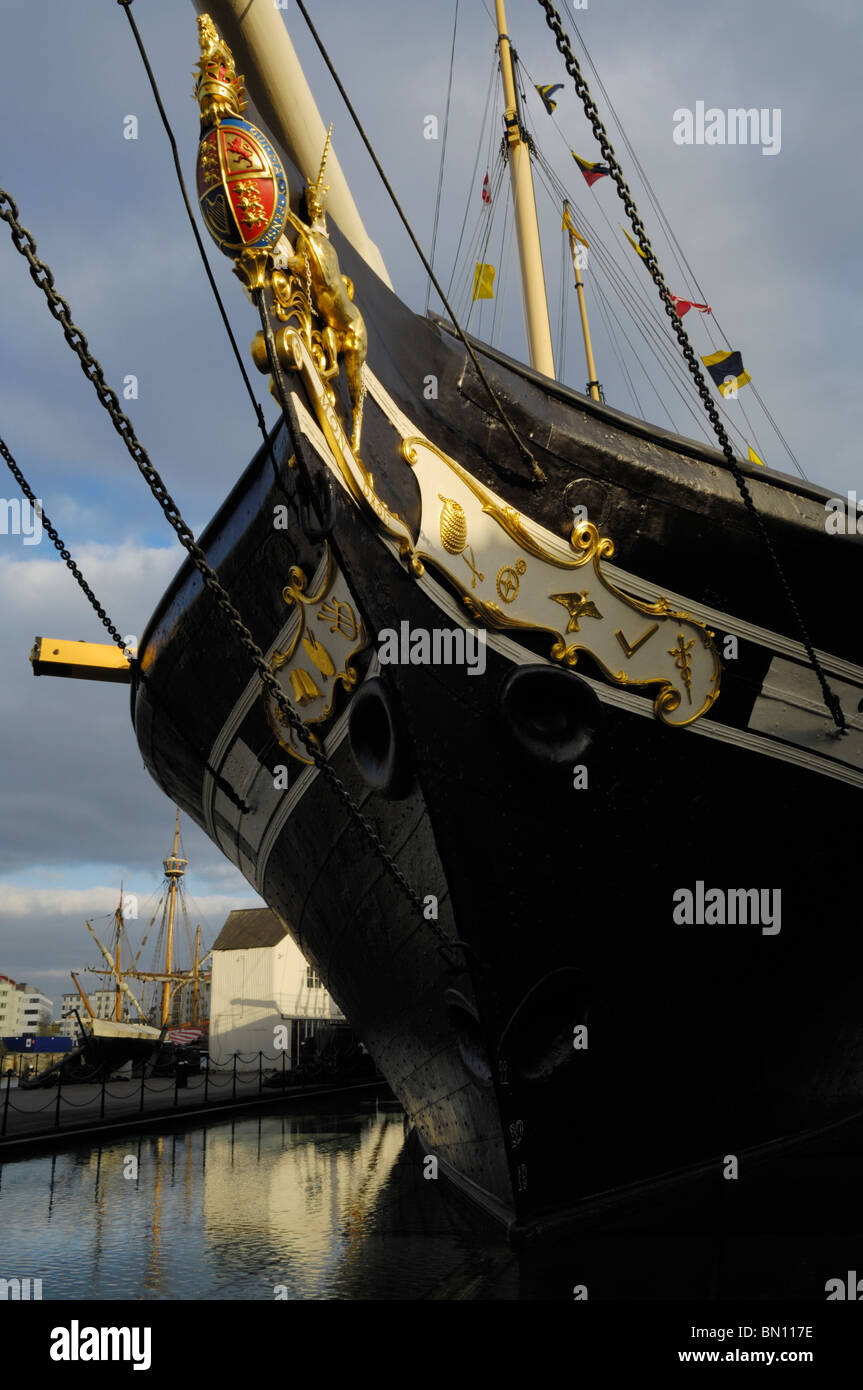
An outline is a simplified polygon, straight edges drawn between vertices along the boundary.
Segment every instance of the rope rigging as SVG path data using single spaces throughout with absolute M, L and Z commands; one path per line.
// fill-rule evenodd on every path
M 659 222 L 666 234 L 675 260 L 684 280 L 694 285 L 700 299 L 706 303 L 706 296 L 640 161 L 597 70 L 579 28 L 569 0 L 563 0 L 567 15 L 607 108 L 618 128 L 634 168 L 640 177 Z M 799 474 L 805 479 L 806 474 L 753 383 L 753 393 Z M 704 316 L 707 334 L 714 349 L 731 340 L 725 335 L 716 313 Z M 742 404 L 738 402 L 753 439 L 762 453 L 759 441 Z M 721 338 L 717 343 L 710 322 L 711 317 Z
M 208 561 L 137 436 L 129 418 L 121 411 L 118 396 L 106 383 L 102 367 L 89 350 L 87 339 L 72 320 L 69 304 L 55 291 L 53 272 L 37 257 L 34 237 L 20 224 L 17 205 L 8 193 L 0 187 L 0 216 L 9 226 L 14 246 L 28 262 L 31 278 L 45 296 L 50 314 L 61 325 L 66 341 L 78 357 L 85 376 L 93 384 L 96 394 L 168 521 L 261 678 L 263 685 L 323 776 L 330 785 L 422 922 L 439 938 L 439 949 L 445 955 L 450 942 L 436 921 L 425 919 L 422 901 L 387 850 L 376 829 L 359 808 L 322 749 L 285 696 L 272 669 Z
M 611 236 L 607 246 L 586 213 L 578 207 L 579 222 L 590 238 L 592 258 L 636 328 L 641 338 L 695 425 L 696 431 L 710 443 L 711 434 L 695 401 L 691 378 L 667 334 L 664 320 L 653 297 L 649 296 L 643 275 L 637 272 L 630 258 L 621 260 L 616 251 L 617 233 L 601 201 L 597 199 L 596 204 Z M 579 204 L 540 149 L 531 141 L 532 153 L 539 178 L 556 210 L 566 201 L 574 208 Z M 679 427 L 640 355 L 623 329 L 617 316 L 613 314 L 619 332 L 627 343 L 634 359 L 641 367 L 648 385 L 675 432 L 680 432 Z M 746 453 L 746 438 L 721 401 L 716 406 L 726 418 L 728 427 L 740 441 L 742 454 Z M 553 115 L 553 123 L 569 154 L 571 148 Z M 614 334 L 609 334 L 609 341 L 616 358 L 621 363 Z M 602 295 L 601 280 L 594 276 L 591 281 L 598 296 Z M 628 385 L 632 388 L 631 374 L 624 369 Z M 525 65 L 518 59 L 518 66 L 527 72 Z M 750 435 L 758 441 L 750 425 Z
M 465 230 L 472 201 L 472 192 L 477 185 L 477 176 L 481 151 L 492 105 L 497 65 L 493 54 L 484 108 L 484 112 L 476 154 L 467 197 L 465 203 L 465 210 L 455 254 L 453 261 L 453 270 L 451 274 L 447 289 L 448 296 L 452 296 L 453 284 L 459 263 L 459 258 Z
M 253 409 L 276 480 L 281 487 L 281 479 L 274 455 L 262 408 L 256 397 L 218 289 L 192 209 L 186 188 L 175 137 L 162 102 L 159 90 L 131 9 L 133 0 L 117 0 L 118 4 L 124 9 L 145 69 L 159 114 L 168 137 L 176 175 L 186 212 L 204 270 L 213 294 L 239 370 Z
M 765 523 L 756 507 L 745 477 L 741 471 L 681 319 L 677 313 L 655 255 L 600 116 L 551 0 L 538 0 L 584 109 L 588 121 L 609 169 L 650 273 L 662 299 L 673 328 L 744 504 L 768 554 L 812 667 L 818 679 L 825 704 L 838 730 L 847 733 L 847 725 L 839 698 L 832 690 L 813 646 L 807 626 L 799 609 Z
M 544 485 L 548 479 L 525 442 L 521 438 L 510 421 L 475 352 L 453 311 L 422 249 L 374 151 L 366 133 L 309 15 L 303 0 L 296 0 L 297 6 L 328 69 L 384 186 L 433 285 L 445 308 L 500 419 L 516 445 L 530 472 L 530 480 L 535 485 Z M 509 476 L 511 481 L 525 484 L 528 480 L 506 468 L 496 461 L 492 464 L 502 476 Z
M 450 112 L 456 41 L 458 22 L 458 12 L 459 0 L 456 0 L 454 18 L 445 114 L 439 174 L 436 197 L 433 230 L 430 255 L 430 264 L 434 266 L 445 163 L 447 138 Z M 425 313 L 428 314 L 431 291 L 431 278 L 427 282 Z
M 9 224 L 16 249 L 28 260 L 31 277 L 46 297 L 50 314 L 60 323 L 65 336 L 140 472 L 261 678 L 263 685 L 325 779 L 336 793 L 418 915 L 425 921 L 420 898 L 392 859 L 377 832 L 354 801 L 324 753 L 284 695 L 273 672 L 185 521 L 122 411 L 116 393 L 106 384 L 101 367 L 89 351 L 87 340 L 72 321 L 68 304 L 56 292 L 51 271 L 37 258 L 35 241 L 18 220 L 18 208 L 8 194 L 0 190 L 0 217 Z M 539 0 L 616 186 L 699 395 L 747 510 L 769 555 L 822 690 L 825 704 L 839 731 L 847 730 L 839 699 L 830 688 L 766 526 L 757 509 L 684 328 L 677 313 L 629 189 L 551 0 Z M 296 2 L 325 61 L 435 289 L 445 307 L 500 418 L 528 466 L 535 483 L 546 479 L 528 447 L 515 431 L 440 286 L 390 186 L 301 0 Z M 55 531 L 47 526 L 49 534 L 115 642 L 122 646 L 122 639 L 85 583 Z M 261 412 L 247 381 L 259 425 L 263 429 L 274 468 L 278 474 Z M 5 446 L 2 454 L 22 487 L 27 485 Z M 433 920 L 428 922 L 443 950 L 451 944 Z M 146 56 L 128 9 L 132 0 L 117 0 L 128 14 L 146 65 Z M 154 92 L 176 156 L 176 147 L 153 81 Z M 501 471 L 523 484 L 526 480 L 501 467 Z

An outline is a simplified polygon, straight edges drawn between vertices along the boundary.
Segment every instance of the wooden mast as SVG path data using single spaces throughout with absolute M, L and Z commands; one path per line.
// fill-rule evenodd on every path
M 201 928 L 199 923 L 196 929 L 194 964 L 194 977 L 192 1011 L 192 1025 L 197 1027 L 198 1017 L 198 999 L 199 977 L 199 961 Z
M 93 1011 L 88 998 L 80 983 L 76 974 L 74 971 L 70 971 L 71 977 L 76 986 L 84 1004 L 91 1018 L 95 1018 Z
M 122 883 L 121 885 L 121 899 L 115 914 L 116 934 L 116 961 L 115 1018 L 116 1022 L 121 1022 L 121 1000 L 122 992 L 120 982 L 120 970 L 121 966 L 120 953 L 120 940 L 123 926 L 122 905 Z
M 165 975 L 170 977 L 172 970 L 174 916 L 177 890 L 179 881 L 185 871 L 186 861 L 177 856 L 179 840 L 179 808 L 176 813 L 174 841 L 172 854 L 164 863 L 164 870 L 169 882 L 169 904 L 165 964 Z M 162 990 L 161 1023 L 163 1027 L 168 1023 L 171 993 L 169 980 L 165 979 Z
M 569 220 L 569 202 L 564 202 L 564 226 L 568 232 L 577 294 L 583 333 L 588 374 L 588 391 L 594 400 L 601 401 L 602 397 L 594 360 L 583 285 L 580 274 L 576 244 L 576 236 Z
M 519 120 L 510 42 L 506 30 L 506 18 L 503 0 L 495 0 L 499 36 L 500 62 L 505 101 L 505 120 L 522 279 L 525 316 L 530 366 L 554 380 L 555 374 L 551 335 L 529 149 L 522 135 Z

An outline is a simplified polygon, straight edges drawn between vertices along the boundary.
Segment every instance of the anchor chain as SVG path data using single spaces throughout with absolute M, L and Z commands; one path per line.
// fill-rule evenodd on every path
M 651 244 L 598 111 L 563 28 L 560 17 L 550 0 L 538 0 L 576 90 L 627 213 L 652 278 L 657 287 L 700 397 L 747 510 L 772 562 L 814 672 L 817 677 L 828 712 L 841 733 L 848 733 L 848 728 L 839 698 L 831 689 L 762 516 L 756 507 L 744 475 L 739 467 L 730 442 L 683 324 L 675 308 Z
M 56 530 L 52 525 L 4 441 L 0 436 L 0 452 L 21 490 L 28 499 L 59 554 L 74 577 L 115 643 L 125 652 L 124 638 L 113 624 L 84 577 Z
M 439 941 L 439 949 L 445 954 L 451 943 L 437 923 L 424 917 L 422 901 L 387 850 L 377 831 L 360 809 L 321 748 L 285 696 L 272 669 L 199 545 L 164 483 L 135 434 L 130 419 L 122 412 L 117 394 L 106 383 L 102 367 L 90 351 L 86 337 L 72 320 L 69 304 L 56 292 L 52 271 L 38 258 L 35 240 L 19 220 L 19 210 L 13 198 L 0 187 L 0 217 L 9 225 L 13 243 L 28 262 L 31 277 L 45 296 L 50 313 L 61 326 L 67 342 L 79 358 L 81 366 L 131 456 L 180 541 L 200 573 L 204 583 L 234 631 L 279 710 L 371 846 L 402 893 Z

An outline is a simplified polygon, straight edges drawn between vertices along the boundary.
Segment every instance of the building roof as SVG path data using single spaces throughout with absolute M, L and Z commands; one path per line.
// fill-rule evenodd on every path
M 234 910 L 230 912 L 213 946 L 213 951 L 226 950 L 251 949 L 276 946 L 288 935 L 287 929 L 277 915 L 270 908 L 253 908 L 242 910 Z

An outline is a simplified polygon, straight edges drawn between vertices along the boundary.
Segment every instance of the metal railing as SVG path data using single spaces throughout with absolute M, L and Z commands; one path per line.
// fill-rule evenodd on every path
M 146 1066 L 139 1076 L 113 1082 L 105 1073 L 92 1081 L 63 1079 L 61 1072 L 56 1078 L 56 1095 L 48 1095 L 43 1105 L 13 1103 L 11 1098 L 13 1070 L 7 1071 L 0 1115 L 0 1138 L 6 1137 L 9 1113 L 40 1115 L 54 1105 L 54 1130 L 62 1128 L 61 1116 L 66 1112 L 98 1107 L 98 1120 L 105 1121 L 106 1099 L 131 1101 L 118 1114 L 134 1113 L 134 1098 L 138 1096 L 137 1114 L 145 1112 L 147 1094 L 168 1095 L 174 1091 L 169 1109 L 183 1108 L 179 1092 L 196 1091 L 203 1104 L 210 1104 L 210 1091 L 219 1092 L 212 1099 L 223 1104 L 226 1098 L 222 1093 L 230 1087 L 230 1101 L 237 1101 L 238 1081 L 242 1093 L 261 1095 L 265 1089 L 294 1086 L 296 1078 L 291 1080 L 295 1068 L 288 1068 L 286 1050 L 270 1055 L 260 1050 L 253 1054 L 234 1053 L 224 1062 L 214 1065 L 210 1060 L 195 1073 L 189 1073 L 189 1063 L 181 1059 L 174 1063 L 172 1075 L 148 1076 Z M 73 1096 L 94 1087 L 99 1090 L 76 1102 Z M 16 1093 L 34 1096 L 35 1088 L 17 1086 Z M 315 1085 L 328 1079 L 325 1067 L 315 1081 Z M 279 1064 L 265 1075 L 264 1062 Z M 298 1069 L 308 1076 L 308 1068 L 303 1066 Z M 189 1080 L 196 1080 L 197 1084 L 190 1087 Z M 154 1114 L 161 1108 L 153 1106 Z

